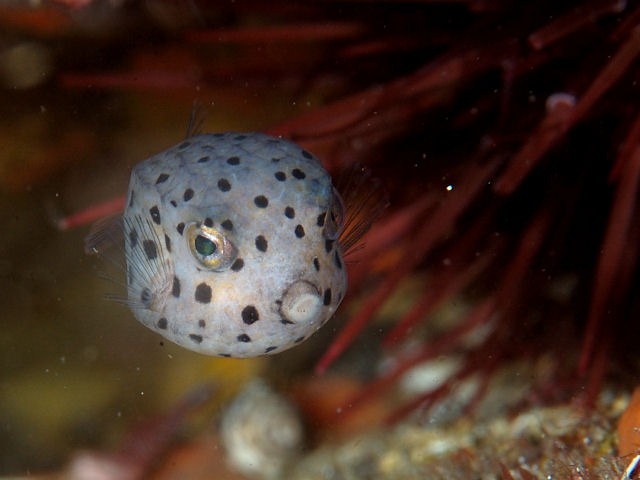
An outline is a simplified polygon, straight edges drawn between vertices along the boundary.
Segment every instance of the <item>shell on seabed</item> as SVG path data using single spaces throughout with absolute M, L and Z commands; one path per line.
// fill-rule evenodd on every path
M 223 413 L 220 428 L 221 437 L 228 456 L 228 461 L 233 468 L 246 475 L 258 478 L 271 479 L 280 478 L 287 465 L 300 454 L 304 444 L 304 432 L 302 420 L 298 411 L 284 396 L 276 392 L 263 380 L 254 380 L 239 393 Z

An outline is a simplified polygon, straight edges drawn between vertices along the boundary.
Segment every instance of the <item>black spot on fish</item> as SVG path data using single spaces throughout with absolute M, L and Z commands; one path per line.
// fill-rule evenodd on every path
M 268 353 L 272 351 L 277 349 L 277 346 L 270 346 L 265 349 L 265 353 Z
M 180 288 L 180 282 L 178 278 L 179 277 L 174 276 L 173 281 L 172 291 L 172 295 L 176 298 L 179 298 L 181 289 Z
M 221 225 L 224 229 L 229 231 L 233 230 L 233 224 L 228 218 L 221 223 Z
M 290 219 L 293 219 L 295 216 L 295 211 L 292 207 L 288 206 L 287 206 L 284 211 L 285 216 Z
M 180 149 L 178 150 L 183 150 L 189 147 L 192 144 L 189 142 L 184 142 L 180 144 L 178 148 Z
M 129 233 L 129 235 L 130 247 L 133 248 L 137 246 L 138 242 L 138 235 L 136 230 L 134 229 L 132 229 Z
M 206 323 L 204 319 L 200 319 L 199 321 L 198 319 L 198 325 L 200 328 L 204 328 L 206 327 Z
M 328 306 L 331 302 L 332 293 L 330 288 L 327 288 L 324 293 L 324 295 L 323 302 L 325 306 Z
M 141 294 L 141 299 L 142 303 L 146 306 L 148 306 L 151 300 L 151 293 L 149 289 L 148 288 L 144 288 Z
M 234 140 L 239 141 L 241 141 L 247 138 L 247 136 L 245 135 L 239 135 L 235 137 L 234 136 Z
M 268 205 L 268 200 L 265 196 L 261 195 L 255 197 L 254 200 L 255 205 L 259 208 L 266 208 Z
M 286 180 L 286 175 L 284 172 L 280 171 L 279 171 L 274 174 L 274 175 L 277 180 L 282 182 Z
M 334 260 L 335 264 L 338 269 L 342 269 L 342 262 L 340 258 L 339 252 L 336 250 L 334 254 Z
M 227 164 L 232 165 L 237 165 L 241 162 L 240 161 L 239 157 L 235 156 L 234 156 L 227 159 Z
M 237 336 L 237 340 L 240 342 L 242 342 L 246 343 L 251 342 L 251 338 L 246 334 L 242 334 Z
M 204 224 L 205 226 L 210 228 L 213 227 L 214 223 L 212 219 L 208 217 L 207 217 L 204 222 Z
M 156 185 L 159 184 L 164 183 L 169 177 L 169 175 L 165 173 L 163 173 L 159 175 L 156 181 Z
M 183 195 L 183 198 L 185 202 L 186 202 L 190 201 L 193 197 L 194 196 L 194 192 L 191 188 L 187 188 L 189 189 L 186 189 Z
M 201 335 L 193 334 L 189 334 L 189 337 L 194 343 L 199 344 L 203 341 L 203 337 Z
M 173 207 L 177 207 L 177 202 L 175 200 L 171 200 L 170 202 Z
M 221 178 L 217 183 L 218 188 L 223 192 L 227 192 L 231 189 L 231 185 L 229 181 L 225 178 Z
M 317 216 L 317 226 L 322 227 L 323 227 L 325 222 L 326 212 L 324 212 Z
M 248 325 L 252 324 L 259 320 L 259 315 L 257 309 L 252 305 L 248 305 L 243 309 L 241 314 L 243 322 Z
M 257 249 L 262 252 L 266 252 L 268 247 L 268 243 L 264 236 L 260 235 L 258 236 L 257 236 L 255 240 L 255 244 Z
M 157 328 L 162 329 L 164 329 L 163 330 L 167 328 L 167 319 L 163 317 L 159 319 L 157 323 Z
M 157 206 L 153 206 L 149 211 L 151 216 L 153 220 L 157 225 L 161 225 L 161 219 L 159 210 Z
M 270 160 L 274 163 L 276 163 L 280 162 L 280 158 L 273 158 Z
M 295 168 L 297 169 L 293 169 L 291 173 L 297 179 L 303 179 L 307 176 L 306 175 L 302 170 Z
M 295 227 L 295 233 L 296 237 L 301 238 L 305 236 L 305 232 L 303 226 L 299 224 Z
M 201 283 L 196 287 L 195 294 L 195 300 L 200 303 L 210 303 L 212 295 L 212 291 L 210 286 L 205 283 Z
M 333 248 L 334 240 L 328 239 L 326 240 L 325 241 L 325 251 L 328 253 L 330 253 Z
M 200 163 L 204 163 L 209 161 L 210 159 L 210 157 L 209 156 L 205 156 L 200 158 L 199 158 L 197 162 Z
M 129 203 L 129 207 L 132 207 L 134 202 L 135 191 L 133 190 L 131 190 L 130 200 Z
M 185 229 L 185 224 L 181 222 L 177 225 L 176 229 L 181 236 L 183 233 L 184 227 Z
M 303 336 L 299 337 L 293 342 L 297 344 L 298 343 L 302 342 L 305 338 L 306 337 Z
M 319 262 L 317 257 L 314 257 L 313 262 L 314 268 L 315 268 L 317 272 L 318 270 L 319 272 L 320 268 Z
M 157 247 L 154 241 L 150 240 L 144 240 L 143 243 L 143 247 L 145 254 L 149 260 L 153 260 L 153 259 L 157 258 Z
M 165 234 L 165 242 L 166 248 L 169 253 L 171 252 L 171 241 L 169 237 Z
M 313 157 L 308 151 L 304 150 L 301 151 L 303 152 L 301 152 L 304 157 L 308 159 L 312 159 Z
M 241 258 L 237 258 L 231 266 L 230 269 L 236 272 L 240 271 L 243 267 L 244 266 L 244 262 Z

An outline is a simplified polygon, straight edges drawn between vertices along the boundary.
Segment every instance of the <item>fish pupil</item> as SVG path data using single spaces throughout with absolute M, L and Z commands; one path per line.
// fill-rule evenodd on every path
M 198 235 L 195 240 L 195 248 L 198 253 L 204 256 L 208 256 L 215 252 L 217 248 L 214 242 L 205 237 L 201 235 Z

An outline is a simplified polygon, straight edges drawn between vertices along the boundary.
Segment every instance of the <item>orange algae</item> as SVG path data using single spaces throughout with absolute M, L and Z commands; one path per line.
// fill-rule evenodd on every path
M 629 404 L 619 420 L 617 431 L 618 431 L 618 439 L 619 445 L 618 450 L 620 457 L 631 457 L 636 454 L 640 453 L 640 387 L 636 387 L 633 393 Z

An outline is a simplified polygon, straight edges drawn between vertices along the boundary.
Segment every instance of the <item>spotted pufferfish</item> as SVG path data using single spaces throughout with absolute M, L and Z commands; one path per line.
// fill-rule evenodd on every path
M 284 351 L 308 338 L 332 317 L 345 294 L 347 282 L 342 249 L 338 240 L 345 214 L 341 198 L 332 184 L 330 176 L 315 156 L 290 141 L 258 133 L 239 133 L 229 132 L 194 136 L 134 166 L 131 176 L 125 210 L 120 224 L 123 229 L 127 284 L 127 303 L 140 322 L 169 340 L 188 349 L 208 355 L 238 358 L 272 354 Z

